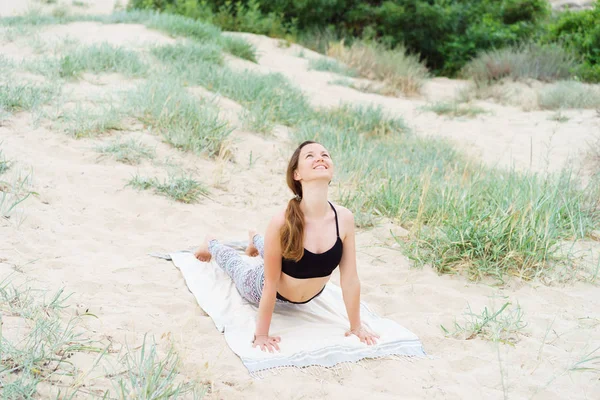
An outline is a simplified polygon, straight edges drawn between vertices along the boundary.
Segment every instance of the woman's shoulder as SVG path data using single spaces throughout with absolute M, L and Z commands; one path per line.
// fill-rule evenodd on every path
M 343 223 L 349 223 L 354 224 L 354 216 L 352 212 L 352 211 L 345 207 L 338 204 L 336 204 L 332 202 L 331 204 L 333 205 L 337 213 L 339 221 Z
M 286 212 L 286 208 L 283 208 L 276 210 L 271 219 L 270 223 L 276 226 L 280 227 L 284 225 L 285 224 Z

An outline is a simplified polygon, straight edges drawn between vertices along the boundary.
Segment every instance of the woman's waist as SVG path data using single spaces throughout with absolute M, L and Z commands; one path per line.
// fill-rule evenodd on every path
M 294 278 L 282 272 L 279 282 L 277 291 L 288 300 L 296 302 L 305 301 L 313 297 L 320 292 L 330 279 L 330 276 L 323 277 L 302 279 Z

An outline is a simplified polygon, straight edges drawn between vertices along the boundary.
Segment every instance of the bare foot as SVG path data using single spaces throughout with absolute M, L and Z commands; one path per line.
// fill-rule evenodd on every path
M 253 230 L 249 230 L 249 239 L 247 248 L 245 250 L 245 254 L 251 257 L 255 257 L 259 255 L 259 251 L 258 250 L 255 246 L 253 242 L 253 239 L 257 232 Z
M 214 237 L 207 235 L 205 238 L 204 242 L 202 243 L 198 249 L 194 254 L 197 259 L 204 262 L 209 262 L 211 259 L 211 255 L 209 251 L 208 250 L 208 244 L 212 239 L 213 241 Z

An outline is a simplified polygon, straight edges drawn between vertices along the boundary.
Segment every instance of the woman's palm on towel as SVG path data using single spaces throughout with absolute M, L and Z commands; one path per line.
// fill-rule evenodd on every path
M 253 343 L 253 347 L 259 346 L 262 351 L 268 351 L 272 353 L 275 350 L 280 351 L 278 344 L 281 340 L 281 337 L 275 336 L 259 335 L 261 336 L 255 336 Z

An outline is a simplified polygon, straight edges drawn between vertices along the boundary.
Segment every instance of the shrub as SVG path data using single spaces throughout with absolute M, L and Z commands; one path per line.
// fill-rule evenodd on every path
M 571 11 L 566 11 L 559 14 L 556 18 L 549 26 L 546 40 L 551 41 L 559 41 L 576 52 L 584 57 L 584 64 L 579 68 L 578 73 L 583 80 L 594 82 L 600 82 L 600 23 L 600 1 L 596 1 L 594 8 L 575 12 Z
M 487 84 L 508 77 L 515 80 L 528 78 L 549 81 L 570 78 L 578 65 L 574 56 L 562 47 L 556 44 L 542 46 L 531 43 L 497 50 L 484 51 L 466 65 L 462 71 L 463 77 L 472 79 L 478 84 Z
M 393 0 L 382 2 L 351 0 L 314 0 L 308 1 L 278 0 L 261 2 L 257 0 L 241 1 L 216 0 L 200 2 L 196 0 L 133 0 L 131 4 L 133 8 L 150 8 L 178 13 L 212 22 L 226 30 L 245 31 L 279 37 L 291 37 L 313 49 L 325 52 L 331 39 L 340 37 L 357 38 L 376 38 L 391 48 L 405 46 L 410 52 L 420 54 L 426 62 L 428 67 L 438 73 L 453 74 L 460 70 L 468 60 L 482 50 L 506 46 L 538 34 L 541 24 L 549 13 L 547 0 L 464 0 L 458 1 L 436 0 Z
M 361 75 L 371 79 L 381 80 L 392 88 L 407 94 L 417 93 L 428 75 L 427 68 L 420 62 L 418 57 L 407 53 L 405 49 L 400 47 L 392 50 L 386 48 L 382 45 L 375 42 L 356 41 L 349 47 L 344 46 L 343 41 L 334 45 L 329 49 L 329 55 L 356 69 Z
M 586 108 L 591 109 L 596 108 L 600 108 L 600 89 L 587 84 L 573 81 L 563 81 L 544 88 L 538 93 L 538 100 L 540 107 L 544 109 L 577 108 Z

